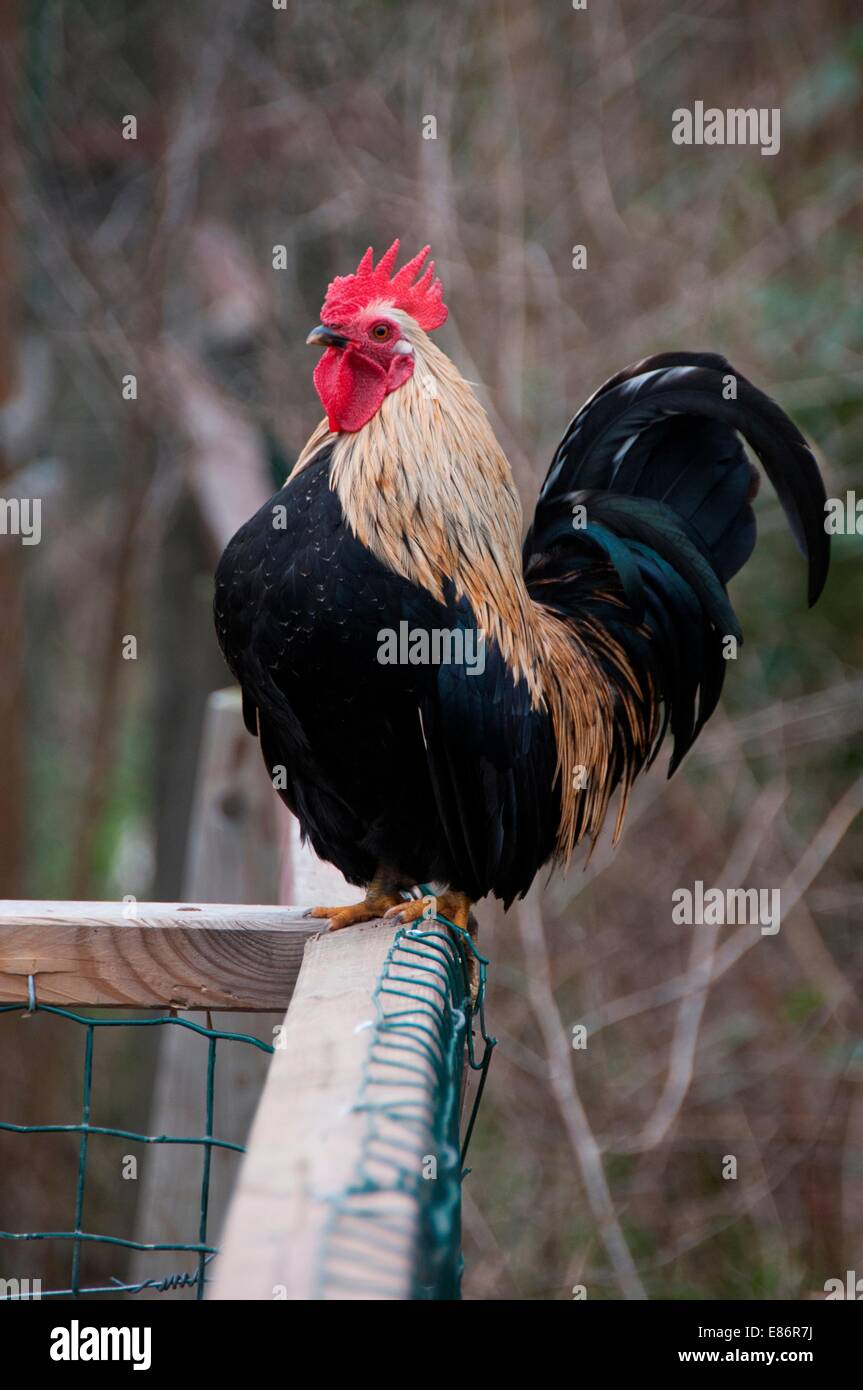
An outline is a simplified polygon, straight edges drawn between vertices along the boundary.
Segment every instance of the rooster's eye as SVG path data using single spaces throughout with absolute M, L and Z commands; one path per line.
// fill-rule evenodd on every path
M 376 340 L 383 341 L 387 339 L 391 336 L 391 328 L 385 323 L 378 323 L 373 326 L 371 330 L 371 334 Z

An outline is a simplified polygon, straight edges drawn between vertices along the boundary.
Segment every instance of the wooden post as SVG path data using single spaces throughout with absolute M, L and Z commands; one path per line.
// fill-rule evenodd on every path
M 212 693 L 207 703 L 188 843 L 184 888 L 195 901 L 222 899 L 238 902 L 277 902 L 280 843 L 278 800 L 264 768 L 257 741 L 250 737 L 243 724 L 239 688 L 229 688 Z M 136 1215 L 136 1238 L 143 1241 L 185 1241 L 194 1223 L 200 1180 L 200 1161 L 193 1156 L 164 1147 L 147 1155 Z M 178 1029 L 169 1029 L 160 1040 L 149 1124 L 153 1133 L 196 1133 L 202 1123 L 202 1055 Z M 219 1046 L 217 1069 L 217 1121 L 219 1133 L 237 1143 L 245 1143 L 267 1070 L 269 1057 L 256 1048 L 231 1044 Z M 212 1164 L 209 1221 L 210 1238 L 217 1243 L 237 1168 L 236 1160 L 220 1157 Z M 260 1007 L 280 1012 L 221 1014 L 216 1025 L 225 1030 L 249 1033 L 271 1043 L 286 1005 L 262 1000 Z M 154 1257 L 140 1252 L 131 1258 L 131 1278 L 138 1282 L 155 1275 Z M 319 924 L 296 918 L 305 928 L 302 945 Z M 139 1297 L 156 1298 L 162 1296 L 146 1289 Z M 182 1290 L 181 1297 L 195 1298 L 195 1290 Z
M 304 904 L 352 901 L 357 895 L 330 866 L 321 865 L 308 847 L 299 845 L 297 824 L 280 802 L 266 774 L 257 740 L 250 736 L 243 723 L 239 688 L 233 687 L 212 693 L 207 703 L 190 830 L 184 888 L 194 901 L 286 902 L 285 891 Z M 198 1209 L 199 1161 L 166 1146 L 147 1154 L 136 1218 L 136 1239 L 181 1241 L 189 1237 L 190 1215 Z M 193 1133 L 201 1127 L 202 1057 L 179 1029 L 170 1029 L 160 1041 L 150 1122 L 152 1133 Z M 217 1073 L 217 1121 L 221 1133 L 235 1142 L 245 1143 L 263 1087 L 269 1060 L 258 1048 L 220 1046 Z M 265 1001 L 261 993 L 259 1008 L 279 1008 L 277 1013 L 221 1015 L 217 1024 L 227 1031 L 249 1032 L 270 1043 L 287 1007 L 287 996 Z M 237 1169 L 236 1160 L 218 1157 L 212 1166 L 209 1235 L 217 1245 Z M 138 1281 L 154 1276 L 154 1257 L 140 1253 L 131 1259 L 132 1279 Z M 320 930 L 320 923 L 295 919 L 304 938 Z M 196 1290 L 183 1290 L 171 1295 L 193 1299 Z M 160 1294 L 146 1290 L 138 1297 L 159 1298 Z

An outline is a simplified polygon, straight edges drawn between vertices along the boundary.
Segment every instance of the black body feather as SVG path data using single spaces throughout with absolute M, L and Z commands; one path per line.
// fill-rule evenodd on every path
M 397 631 L 404 620 L 411 630 L 477 628 L 469 605 L 451 596 L 444 604 L 384 567 L 349 531 L 329 482 L 329 454 L 326 450 L 244 525 L 225 550 L 216 575 L 216 627 L 225 657 L 243 689 L 246 708 L 254 708 L 263 752 L 270 774 L 287 783 L 281 792 L 319 856 L 333 862 L 352 883 L 367 884 L 382 864 L 405 884 L 442 880 L 477 898 L 491 891 L 508 901 L 527 889 L 537 869 L 552 853 L 560 813 L 554 781 L 555 747 L 548 714 L 531 710 L 525 681 L 514 681 L 493 641 L 485 644 L 484 671 L 469 675 L 465 665 L 383 665 L 377 660 L 382 629 Z M 275 504 L 286 507 L 285 527 L 273 526 Z

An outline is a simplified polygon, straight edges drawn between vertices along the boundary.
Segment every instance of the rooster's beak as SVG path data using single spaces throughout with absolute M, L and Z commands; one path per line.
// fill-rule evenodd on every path
M 310 331 L 305 344 L 317 347 L 324 347 L 345 348 L 348 344 L 348 339 L 342 335 L 324 326 L 319 326 Z

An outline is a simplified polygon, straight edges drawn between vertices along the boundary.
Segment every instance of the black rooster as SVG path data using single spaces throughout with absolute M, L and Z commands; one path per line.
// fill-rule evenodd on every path
M 226 660 L 242 687 L 246 725 L 258 738 L 274 781 L 317 853 L 367 892 L 354 908 L 314 908 L 334 929 L 390 912 L 408 921 L 423 911 L 423 902 L 404 903 L 400 891 L 419 883 L 440 883 L 439 911 L 465 928 L 471 902 L 491 892 L 509 904 L 551 857 L 566 861 L 580 839 L 598 834 L 615 788 L 621 787 L 616 834 L 633 780 L 671 731 L 673 772 L 716 706 L 731 644 L 741 636 L 725 587 L 753 550 L 756 530 L 751 504 L 759 478 L 738 437 L 747 440 L 776 489 L 797 544 L 808 560 L 810 605 L 822 591 L 829 564 L 822 479 L 806 440 L 779 407 L 716 354 L 679 352 L 648 358 L 606 382 L 576 415 L 555 454 L 522 550 L 522 518 L 508 464 L 471 389 L 427 335 L 447 317 L 432 266 L 416 281 L 428 248 L 395 275 L 397 242 L 375 267 L 370 250 L 354 274 L 332 282 L 310 343 L 325 348 L 314 378 L 327 413 L 284 487 L 233 537 L 217 569 L 215 610 L 218 635 Z

